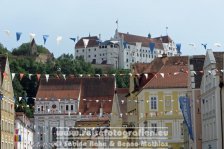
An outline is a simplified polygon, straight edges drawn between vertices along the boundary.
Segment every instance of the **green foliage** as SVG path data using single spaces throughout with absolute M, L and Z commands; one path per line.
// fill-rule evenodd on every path
M 56 74 L 60 75 L 61 74 L 68 74 L 66 75 L 73 74 L 75 75 L 80 74 L 101 74 L 103 73 L 102 69 L 97 68 L 93 68 L 90 63 L 86 63 L 82 57 L 74 59 L 73 54 L 63 54 L 56 59 L 49 60 L 45 63 L 36 62 L 32 55 L 30 57 L 30 43 L 24 43 L 18 48 L 13 50 L 12 55 L 1 43 L 0 46 L 0 53 L 9 53 L 9 60 L 11 72 L 17 73 L 13 81 L 14 94 L 17 99 L 16 102 L 16 111 L 25 112 L 29 117 L 33 117 L 33 110 L 34 103 L 33 99 L 25 100 L 26 97 L 35 97 L 36 95 L 39 84 L 39 82 L 37 79 L 36 74 L 50 74 L 53 76 Z M 125 70 L 121 69 L 120 70 L 112 69 L 107 74 L 116 74 L 117 87 L 122 88 L 127 88 L 129 85 L 129 70 Z M 37 46 L 38 53 L 49 54 L 49 51 L 45 47 L 41 46 Z M 24 77 L 20 81 L 19 73 L 25 73 Z M 28 74 L 35 74 L 29 80 Z M 23 96 L 23 99 L 19 103 L 18 98 Z M 43 79 L 46 76 L 42 75 Z M 118 75 L 123 74 L 125 75 Z
M 129 86 L 129 76 L 130 70 L 120 69 L 112 69 L 107 73 L 111 74 L 115 74 L 116 76 L 116 80 L 117 88 L 128 88 Z
M 12 54 L 18 56 L 27 56 L 31 55 L 32 51 L 31 53 L 32 50 L 31 43 L 23 43 L 22 45 L 17 48 L 13 49 Z M 41 45 L 35 45 L 37 50 L 37 53 L 40 54 L 40 53 L 44 54 L 48 54 L 50 53 L 49 50 Z
M 5 48 L 0 42 L 0 54 L 10 54 L 10 52 L 6 49 L 8 48 Z

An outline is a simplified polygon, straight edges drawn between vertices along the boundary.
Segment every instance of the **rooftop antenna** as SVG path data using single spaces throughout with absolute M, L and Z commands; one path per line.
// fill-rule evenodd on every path
M 117 18 L 116 22 L 117 26 L 117 30 L 118 30 L 118 26 L 119 28 L 118 23 L 119 23 Z
M 168 37 L 168 26 L 166 26 L 166 34 Z

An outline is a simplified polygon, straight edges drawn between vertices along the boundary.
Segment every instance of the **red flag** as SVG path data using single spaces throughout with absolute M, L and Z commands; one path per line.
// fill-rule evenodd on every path
M 20 79 L 21 81 L 24 75 L 23 73 L 20 73 Z
M 40 79 L 41 74 L 37 74 L 37 76 L 38 82 Z

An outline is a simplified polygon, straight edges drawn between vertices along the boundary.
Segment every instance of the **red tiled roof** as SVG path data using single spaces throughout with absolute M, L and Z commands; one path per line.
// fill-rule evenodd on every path
M 188 57 L 186 56 L 181 56 L 179 57 L 169 57 L 163 66 L 158 72 L 143 88 L 155 88 L 153 89 L 162 88 L 186 88 L 188 84 L 188 74 L 185 72 L 188 71 L 189 73 L 188 68 Z M 164 79 L 160 74 L 160 73 L 164 73 Z M 178 74 L 174 75 L 174 72 L 179 72 Z
M 60 99 L 77 99 L 80 97 L 79 107 L 79 111 L 83 114 L 88 114 L 90 113 L 95 114 L 99 114 L 101 106 L 102 106 L 104 114 L 105 113 L 111 113 L 114 94 L 115 90 L 114 89 L 114 77 L 103 77 L 99 78 L 93 77 L 79 78 L 73 77 L 75 78 L 67 78 L 66 80 L 62 79 L 50 79 L 46 83 L 46 79 L 42 79 L 41 78 L 40 83 L 36 97 L 39 98 L 53 99 L 51 98 Z M 85 100 L 82 99 L 87 99 Z
M 88 114 L 89 113 L 93 113 L 91 114 L 97 113 L 97 115 L 100 111 L 100 107 L 102 106 L 103 108 L 103 112 L 106 113 L 111 113 L 114 94 L 115 90 L 114 89 L 114 77 L 102 77 L 100 78 L 83 78 L 82 82 L 81 99 L 86 99 L 86 101 L 82 100 L 80 101 L 79 110 L 82 113 Z
M 41 78 L 40 83 L 36 97 L 39 98 L 45 98 L 49 99 L 53 98 L 58 99 L 78 99 L 80 90 L 80 86 L 81 80 L 77 78 L 78 79 L 75 79 L 69 78 L 65 80 L 63 79 L 50 78 L 47 83 L 46 80 L 47 79 L 42 79 Z
M 97 47 L 99 45 L 98 42 L 99 38 L 96 36 L 93 36 L 89 37 L 84 37 L 82 38 L 76 43 L 75 48 L 84 48 L 84 44 L 83 39 L 89 39 L 88 46 L 87 44 L 87 48 L 90 47 Z
M 149 43 L 154 42 L 155 44 L 155 48 L 160 49 L 164 49 L 161 40 L 159 40 L 155 38 L 150 38 L 142 36 L 132 35 L 133 34 L 118 33 L 121 38 L 123 36 L 125 41 L 129 43 L 130 44 L 136 44 L 136 42 L 141 42 L 142 44 L 142 46 L 147 47 L 149 47 Z
M 163 36 L 154 38 L 154 39 L 162 41 L 162 43 L 169 43 L 173 41 L 168 35 L 167 36 Z

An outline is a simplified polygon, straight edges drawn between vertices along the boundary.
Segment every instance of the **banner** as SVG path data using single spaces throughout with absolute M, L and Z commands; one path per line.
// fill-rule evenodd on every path
M 177 44 L 176 45 L 177 53 L 181 53 L 181 50 L 180 52 L 181 48 L 181 44 L 179 43 Z
M 151 53 L 152 55 L 155 47 L 155 43 L 151 42 L 150 44 L 149 42 L 149 46 Z
M 190 99 L 188 97 L 182 96 L 180 97 L 179 98 L 180 108 L 181 108 L 184 119 L 184 121 L 186 124 L 187 125 L 189 134 L 191 139 L 194 140 L 193 135 L 192 123 L 191 116 L 190 101 Z

